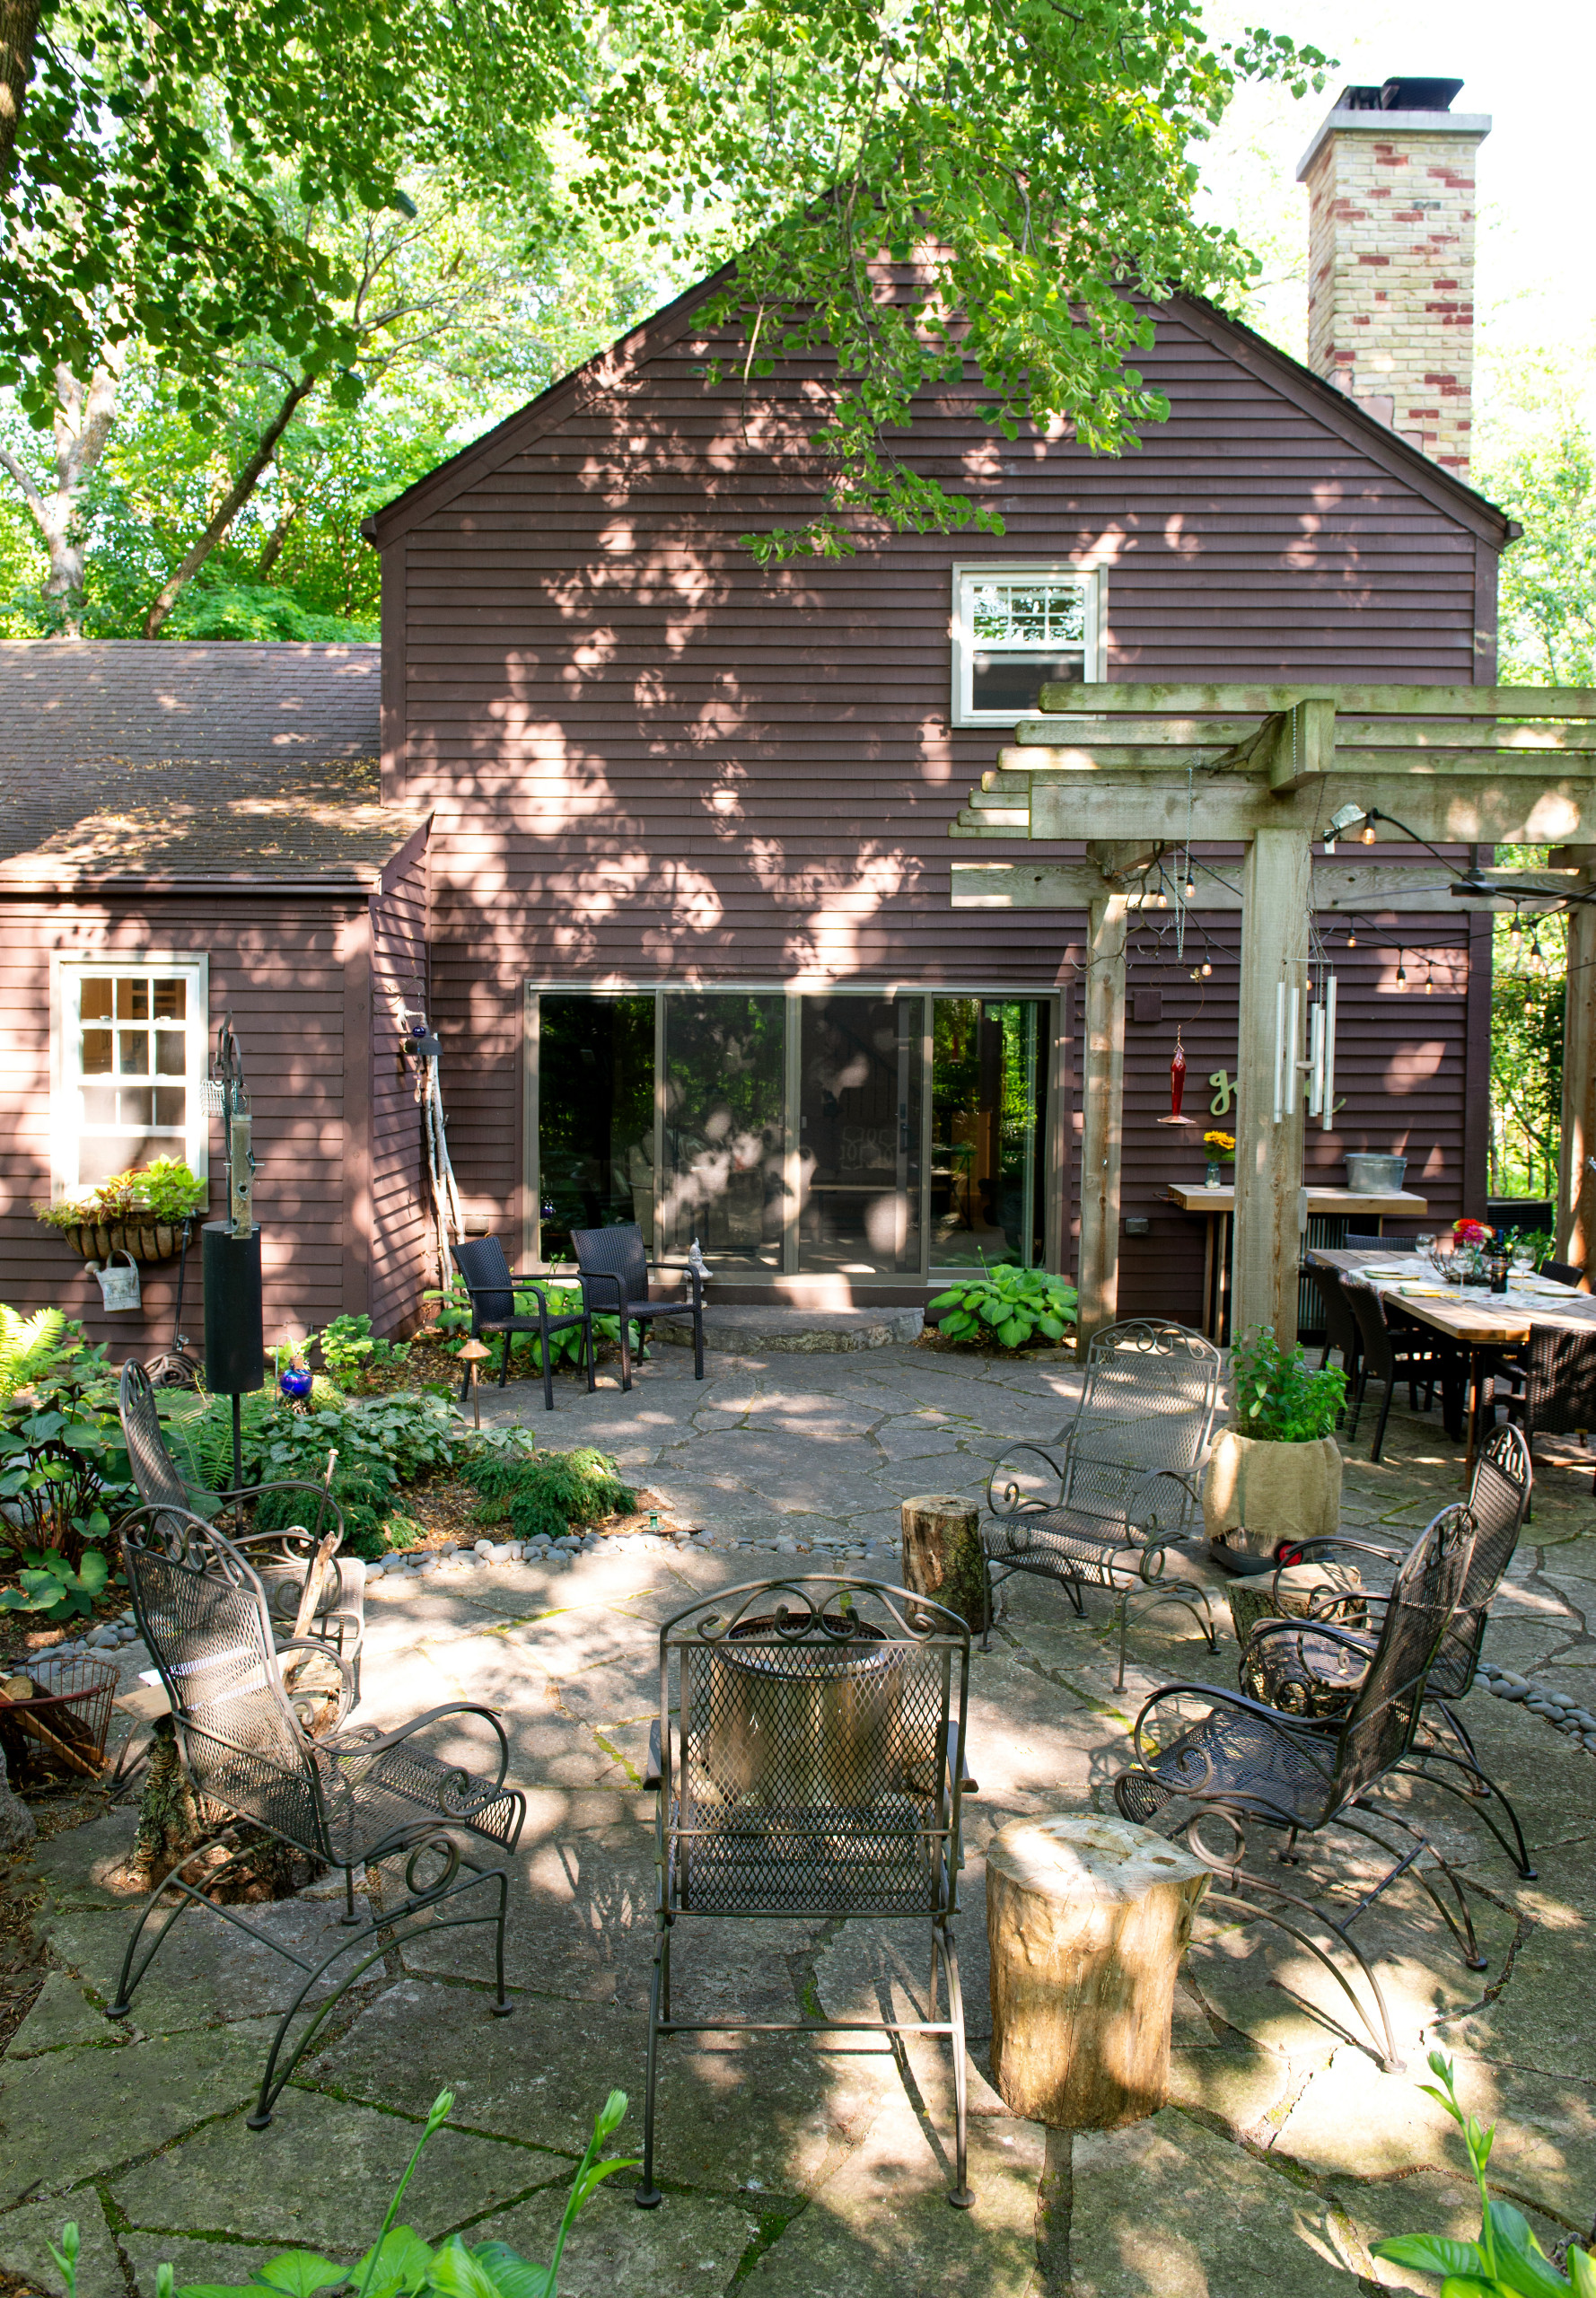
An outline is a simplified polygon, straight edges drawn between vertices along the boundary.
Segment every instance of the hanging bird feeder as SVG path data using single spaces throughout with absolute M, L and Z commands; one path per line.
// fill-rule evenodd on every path
M 1187 1067 L 1180 1030 L 1178 1025 L 1176 1048 L 1171 1062 L 1171 1113 L 1156 1120 L 1162 1127 L 1191 1127 L 1196 1121 L 1182 1115 L 1182 1105 Z

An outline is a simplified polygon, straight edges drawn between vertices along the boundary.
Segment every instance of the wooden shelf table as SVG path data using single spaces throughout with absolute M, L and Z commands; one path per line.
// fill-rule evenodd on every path
M 1206 1216 L 1203 1332 L 1221 1345 L 1229 1338 L 1231 1236 L 1235 1195 L 1233 1185 L 1171 1184 L 1167 1197 L 1183 1211 Z M 1424 1219 L 1428 1214 L 1427 1199 L 1408 1191 L 1360 1193 L 1343 1188 L 1308 1188 L 1307 1210 L 1310 1215 L 1369 1219 L 1381 1234 L 1384 1218 Z M 1286 1345 L 1295 1342 L 1294 1330 Z

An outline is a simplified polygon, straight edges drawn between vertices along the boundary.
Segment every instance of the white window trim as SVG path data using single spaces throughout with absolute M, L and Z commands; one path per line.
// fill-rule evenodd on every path
M 50 1197 L 53 1203 L 79 1193 L 79 1140 L 76 1096 L 81 1079 L 77 1075 L 74 1036 L 77 1024 L 75 987 L 84 977 L 151 971 L 185 974 L 192 985 L 197 1030 L 191 1035 L 187 1084 L 190 1092 L 184 1157 L 198 1180 L 207 1180 L 210 1125 L 203 1090 L 209 1039 L 208 956 L 189 952 L 104 951 L 70 954 L 50 953 Z
M 1022 715 L 1012 711 L 977 711 L 970 705 L 974 648 L 965 618 L 964 585 L 968 580 L 1065 577 L 1084 584 L 1084 674 L 1088 682 L 1101 681 L 1105 676 L 1107 623 L 1107 574 L 1102 564 L 1097 560 L 1010 559 L 954 562 L 951 570 L 951 724 L 956 727 L 1012 727 Z

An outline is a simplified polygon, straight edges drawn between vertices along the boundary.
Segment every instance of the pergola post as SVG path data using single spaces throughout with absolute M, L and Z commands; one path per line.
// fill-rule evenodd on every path
M 1575 901 L 1566 918 L 1567 985 L 1564 1039 L 1561 1126 L 1556 1228 L 1557 1258 L 1583 1267 L 1596 1261 L 1596 1177 L 1587 1162 L 1596 1152 L 1596 901 Z M 1582 863 L 1581 887 L 1596 887 L 1596 848 L 1583 846 L 1561 849 L 1557 858 Z
M 1235 1170 L 1232 1333 L 1237 1338 L 1252 1327 L 1268 1325 L 1286 1348 L 1296 1343 L 1305 1099 L 1298 1061 L 1305 1017 L 1311 898 L 1310 838 L 1300 827 L 1257 829 L 1248 849 L 1243 875 Z M 1277 1083 L 1276 1051 L 1284 1039 L 1285 1053 Z
M 1077 1345 L 1083 1354 L 1095 1333 L 1117 1321 L 1120 1208 L 1128 898 L 1107 890 L 1090 903 L 1085 1004 L 1085 1059 L 1081 1187 L 1081 1228 L 1077 1268 Z

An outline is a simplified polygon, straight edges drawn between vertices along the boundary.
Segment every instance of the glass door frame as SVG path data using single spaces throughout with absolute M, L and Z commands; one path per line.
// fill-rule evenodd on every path
M 1044 1098 L 1044 1233 L 1042 1267 L 1057 1273 L 1070 1241 L 1065 1191 L 1074 1131 L 1066 1101 L 1068 987 L 1033 991 L 1004 986 L 857 980 L 616 978 L 595 982 L 568 978 L 526 977 L 522 989 L 522 1269 L 531 1276 L 547 1273 L 539 1255 L 541 1180 L 539 1150 L 539 1001 L 543 995 L 583 996 L 603 1000 L 652 995 L 654 1001 L 653 1171 L 655 1237 L 659 1236 L 666 1119 L 666 1000 L 669 996 L 746 995 L 783 997 L 785 1024 L 782 1171 L 785 1199 L 779 1270 L 725 1270 L 723 1281 L 755 1283 L 799 1277 L 801 1173 L 798 1119 L 802 1083 L 802 1002 L 805 997 L 863 996 L 883 1001 L 916 997 L 921 1001 L 918 1213 L 921 1250 L 918 1272 L 850 1278 L 851 1286 L 864 1290 L 938 1283 L 944 1274 L 930 1261 L 934 998 L 970 998 L 990 1003 L 1029 1002 L 1041 1009 L 1038 1015 L 1037 1084 Z

